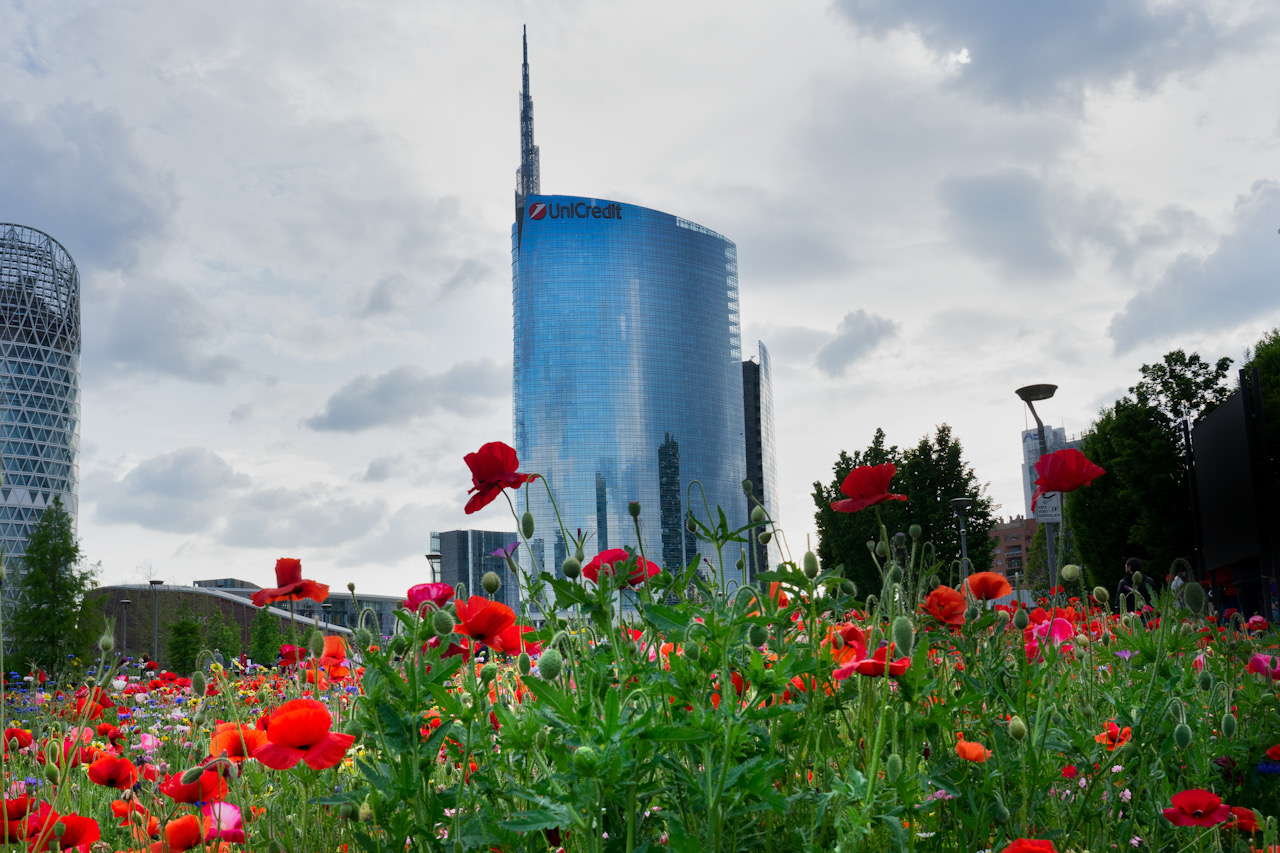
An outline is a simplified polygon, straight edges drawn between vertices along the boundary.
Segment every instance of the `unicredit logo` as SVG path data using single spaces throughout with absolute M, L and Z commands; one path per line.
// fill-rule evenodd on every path
M 590 218 L 621 219 L 621 205 L 617 203 L 610 203 L 604 206 L 590 205 L 585 202 L 579 202 L 571 204 L 558 203 L 551 205 L 540 202 L 532 202 L 527 209 L 528 217 L 532 220 L 540 220 L 548 216 L 552 219 L 569 218 Z

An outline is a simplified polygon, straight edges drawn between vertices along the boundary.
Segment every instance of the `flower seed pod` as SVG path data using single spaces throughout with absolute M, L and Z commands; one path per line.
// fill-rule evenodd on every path
M 1023 631 L 1029 626 L 1030 622 L 1029 615 L 1025 609 L 1020 608 L 1013 614 L 1013 625 L 1018 630 Z
M 563 562 L 561 568 L 562 573 L 567 579 L 574 580 L 581 574 L 581 562 L 575 557 L 568 557 Z
M 526 510 L 521 517 L 521 531 L 525 539 L 528 540 L 532 538 L 535 532 L 535 522 L 531 511 Z
M 517 667 L 522 677 L 529 677 L 531 670 L 531 660 L 529 656 L 526 652 L 521 652 L 517 659 Z
M 1110 596 L 1109 592 L 1104 586 L 1096 586 L 1092 592 L 1092 597 L 1104 606 L 1109 602 Z
M 840 584 L 840 589 L 842 593 L 848 596 L 856 597 L 857 591 L 857 586 L 854 582 L 846 580 Z
M 355 643 L 361 650 L 367 650 L 372 643 L 372 633 L 365 627 L 355 629 L 354 636 Z
M 803 570 L 806 577 L 812 580 L 819 574 L 819 564 L 816 555 L 811 551 L 807 551 L 803 558 Z
M 971 605 L 965 610 L 965 621 L 974 621 L 978 619 L 981 614 L 981 612 L 976 605 Z
M 1183 601 L 1189 611 L 1194 615 L 1200 615 L 1204 610 L 1206 599 L 1204 588 L 1197 582 L 1193 581 L 1184 585 L 1181 590 Z
M 922 527 L 918 524 L 911 524 L 908 529 L 908 533 L 913 541 L 918 541 L 922 535 Z
M 903 767 L 903 763 L 901 757 L 898 753 L 891 753 L 887 758 L 885 764 L 885 771 L 887 780 L 891 784 L 895 783 L 901 774 Z
M 891 633 L 896 655 L 900 657 L 911 655 L 914 647 L 914 630 L 911 620 L 904 615 L 900 615 L 893 620 Z
M 198 765 L 184 770 L 180 778 L 181 784 L 186 785 L 192 785 L 198 782 L 201 778 L 206 769 Z
M 753 493 L 753 489 L 754 487 L 753 482 L 749 479 L 744 479 L 741 484 L 741 486 L 745 494 L 749 496 Z
M 1069 583 L 1073 583 L 1079 580 L 1081 575 L 1081 567 L 1075 564 L 1068 564 L 1063 566 L 1060 572 L 1060 576 L 1063 581 Z
M 563 669 L 563 658 L 560 652 L 554 648 L 548 648 L 543 651 L 539 659 L 538 666 L 539 676 L 545 680 L 554 680 L 559 677 Z
M 53 824 L 52 831 L 54 836 L 60 839 L 64 834 L 66 830 L 66 824 L 60 821 Z M 54 846 L 60 846 L 59 844 Z
M 875 551 L 876 555 L 882 558 L 886 557 L 888 553 L 888 547 L 885 541 L 882 540 L 875 543 Z
M 355 819 L 358 814 L 358 808 L 354 803 L 348 802 L 340 804 L 339 811 L 340 818 L 350 821 Z
M 1009 734 L 1015 741 L 1022 741 L 1028 735 L 1028 729 L 1024 720 L 1019 715 L 1014 715 L 1010 720 L 1008 727 Z
M 1221 729 L 1223 736 L 1227 739 L 1233 739 L 1238 729 L 1238 722 L 1235 714 L 1227 713 L 1223 718 L 1221 722 Z
M 325 639 L 323 632 L 317 628 L 311 634 L 309 639 L 308 648 L 312 657 L 317 658 L 322 657 L 324 653 Z
M 874 553 L 876 550 L 876 545 L 877 543 L 873 540 L 869 540 L 866 544 L 868 551 Z
M 456 623 L 454 618 L 447 610 L 437 610 L 433 615 L 432 622 L 432 626 L 437 635 L 441 637 L 447 637 L 453 633 Z
M 356 588 L 355 582 L 350 582 L 347 584 L 347 588 L 350 593 L 354 593 Z
M 373 808 L 369 803 L 365 802 L 359 806 L 357 815 L 360 822 L 370 822 L 373 818 Z
M 196 671 L 191 675 L 192 689 L 195 696 L 206 696 L 208 689 L 208 685 L 206 677 L 202 671 Z
M 748 636 L 749 644 L 753 647 L 758 648 L 764 645 L 768 640 L 768 631 L 765 626 L 758 624 L 752 624 L 748 630 Z
M 768 530 L 765 530 L 760 532 L 757 538 L 761 545 L 767 545 L 771 540 L 772 536 L 772 532 Z
M 488 685 L 496 678 L 498 671 L 496 663 L 490 662 L 481 667 L 480 676 L 481 680 L 484 685 Z
M 491 595 L 495 594 L 499 589 L 501 585 L 501 580 L 495 572 L 489 571 L 482 576 L 481 585 L 484 590 Z
M 102 634 L 98 642 L 98 649 L 104 654 L 110 653 L 114 647 L 114 633 L 111 629 Z
M 752 524 L 762 524 L 766 519 L 766 513 L 764 509 L 761 505 L 757 504 L 752 508 L 750 515 L 750 520 Z
M 627 506 L 628 514 L 634 519 L 640 518 L 641 510 L 641 504 L 636 501 L 630 501 Z
M 1185 723 L 1179 723 L 1174 730 L 1174 739 L 1175 743 L 1179 749 L 1187 749 L 1193 741 L 1193 733 L 1190 727 Z

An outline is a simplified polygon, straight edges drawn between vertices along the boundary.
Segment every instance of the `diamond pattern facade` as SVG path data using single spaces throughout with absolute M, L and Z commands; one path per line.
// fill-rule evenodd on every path
M 24 553 L 29 532 L 45 507 L 57 496 L 74 519 L 78 511 L 78 457 L 80 409 L 80 360 L 81 348 L 79 275 L 72 258 L 56 240 L 37 230 L 14 224 L 0 224 L 0 464 L 4 475 L 0 487 L 0 540 L 12 568 L 20 568 L 20 561 L 11 559 Z

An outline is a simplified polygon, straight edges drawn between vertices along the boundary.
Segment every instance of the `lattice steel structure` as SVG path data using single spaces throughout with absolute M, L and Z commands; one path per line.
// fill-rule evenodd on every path
M 0 224 L 0 395 L 0 466 L 4 475 L 0 487 L 0 544 L 5 550 L 11 574 L 20 569 L 29 531 L 56 495 L 74 521 L 78 512 L 78 459 L 80 412 L 80 364 L 81 344 L 79 275 L 71 256 L 55 239 L 37 230 L 14 224 Z

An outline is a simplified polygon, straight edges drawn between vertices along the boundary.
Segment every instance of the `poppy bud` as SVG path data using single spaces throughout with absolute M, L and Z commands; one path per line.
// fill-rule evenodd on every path
M 1092 597 L 1104 606 L 1109 602 L 1110 595 L 1108 590 L 1102 586 L 1096 586 L 1092 592 Z
M 193 693 L 197 696 L 205 696 L 207 693 L 208 683 L 202 671 L 195 671 L 191 677 Z
M 535 522 L 532 513 L 526 509 L 521 518 L 521 532 L 526 540 L 531 539 L 535 531 Z
M 1014 715 L 1010 720 L 1008 728 L 1009 734 L 1014 740 L 1021 741 L 1027 736 L 1028 732 L 1027 726 L 1024 720 L 1018 715 Z
M 182 785 L 192 785 L 198 782 L 206 770 L 200 766 L 196 766 L 187 769 L 181 774 L 180 781 Z
M 1206 601 L 1205 593 L 1203 587 L 1197 582 L 1193 581 L 1184 585 L 1181 589 L 1184 603 L 1189 611 L 1194 615 L 1199 615 L 1203 612 Z
M 596 750 L 590 746 L 580 746 L 573 754 L 573 762 L 577 770 L 585 775 L 593 775 L 596 767 L 597 755 Z
M 1004 825 L 1011 819 L 1011 815 L 1009 809 L 1001 802 L 997 800 L 994 810 L 994 819 L 997 824 Z
M 758 624 L 752 624 L 748 630 L 748 637 L 750 645 L 757 648 L 764 645 L 768 640 L 768 631 L 764 626 L 757 623 Z
M 483 684 L 488 685 L 496 678 L 498 670 L 497 666 L 494 662 L 489 662 L 482 667 L 480 673 L 480 677 Z
M 67 826 L 62 822 L 61 821 L 54 823 L 52 829 L 53 835 L 58 838 L 61 838 L 65 832 Z
M 490 571 L 485 573 L 482 577 L 481 582 L 482 588 L 491 595 L 496 593 L 499 589 L 501 585 L 501 580 L 495 572 Z
M 942 584 L 940 578 L 937 574 L 933 574 L 928 578 L 928 583 L 931 590 L 936 588 Z
M 356 629 L 354 633 L 354 639 L 357 646 L 361 649 L 367 649 L 372 643 L 372 633 L 366 628 L 361 627 Z
M 1221 730 L 1224 737 L 1228 739 L 1234 738 L 1238 727 L 1238 722 L 1235 714 L 1227 713 L 1223 718 L 1221 722 Z
M 697 662 L 701 656 L 701 649 L 697 642 L 684 646 L 684 657 L 691 661 Z
M 741 484 L 742 489 L 746 495 L 751 495 L 753 492 L 753 482 L 749 479 L 744 479 Z
M 886 777 L 890 784 L 895 784 L 902 771 L 903 765 L 902 759 L 898 753 L 891 753 L 887 758 L 885 764 Z
M 744 571 L 745 567 L 745 556 L 740 554 L 735 563 L 735 567 L 740 573 Z
M 350 582 L 347 584 L 347 588 L 350 593 L 354 593 L 356 588 L 355 582 Z
M 898 565 L 894 564 L 889 570 L 887 574 L 887 579 L 889 584 L 892 585 L 901 584 L 903 575 L 902 570 Z
M 641 510 L 640 502 L 632 501 L 628 503 L 627 507 L 629 515 L 634 519 L 640 518 Z
M 318 659 L 323 656 L 324 652 L 325 640 L 324 634 L 321 630 L 317 629 L 311 633 L 308 644 L 308 648 L 311 656 Z
M 567 579 L 574 580 L 581 574 L 581 562 L 575 557 L 568 557 L 563 562 L 561 568 L 562 573 Z
M 448 637 L 453 633 L 456 623 L 454 618 L 447 610 L 437 610 L 433 615 L 432 624 L 433 628 L 438 636 L 443 637 Z
M 1133 581 L 1134 585 L 1138 585 L 1143 583 L 1145 577 L 1142 572 L 1136 570 L 1133 574 Z
M 1189 726 L 1185 723 L 1179 723 L 1174 730 L 1174 739 L 1175 743 L 1179 749 L 1187 749 L 1193 741 L 1193 733 Z
M 1076 645 L 1084 647 L 1089 645 L 1090 640 L 1085 634 L 1081 633 L 1075 636 L 1074 641 Z
M 358 809 L 358 819 L 362 822 L 367 822 L 372 820 L 373 816 L 373 807 L 367 802 L 361 804 Z
M 52 783 L 57 784 L 59 780 L 59 773 L 57 767 L 53 765 L 46 766 L 44 774 L 47 780 Z
M 340 817 L 346 820 L 354 820 L 358 814 L 358 810 L 354 803 L 348 802 L 340 804 L 339 813 Z
M 109 653 L 114 649 L 114 638 L 113 631 L 108 630 L 102 634 L 98 642 L 98 648 L 104 654 Z
M 760 532 L 757 538 L 761 545 L 767 545 L 771 540 L 772 536 L 772 532 L 768 530 L 765 530 Z
M 856 597 L 857 591 L 857 587 L 854 582 L 846 580 L 847 581 L 842 582 L 840 586 L 841 592 L 849 596 Z
M 922 527 L 918 524 L 913 524 L 908 527 L 908 532 L 913 541 L 918 541 L 922 534 Z
M 1068 564 L 1063 566 L 1060 572 L 1061 579 L 1065 582 L 1072 583 L 1078 581 L 1081 575 L 1081 567 L 1075 564 Z
M 553 680 L 559 677 L 563 668 L 563 658 L 560 652 L 554 648 L 548 648 L 543 651 L 539 659 L 538 669 L 540 677 L 545 680 Z
M 882 540 L 875 544 L 875 551 L 877 555 L 882 558 L 887 556 L 888 550 L 887 543 Z
M 803 558 L 803 571 L 807 578 L 812 579 L 818 575 L 819 571 L 819 564 L 816 555 L 811 551 L 807 551 Z
M 531 660 L 529 656 L 526 652 L 521 652 L 517 659 L 517 667 L 522 677 L 529 677 L 531 670 Z
M 908 617 L 901 615 L 894 619 L 891 632 L 896 654 L 902 656 L 911 656 L 915 637 L 912 622 Z
M 966 610 L 964 614 L 966 621 L 973 621 L 978 619 L 981 613 L 980 609 L 975 605 L 970 605 Z
M 692 534 L 697 533 L 697 523 L 694 515 L 691 510 L 687 515 L 686 520 L 686 531 Z
M 758 524 L 763 523 L 766 519 L 766 513 L 764 509 L 761 505 L 757 504 L 752 509 L 750 515 L 751 524 Z

